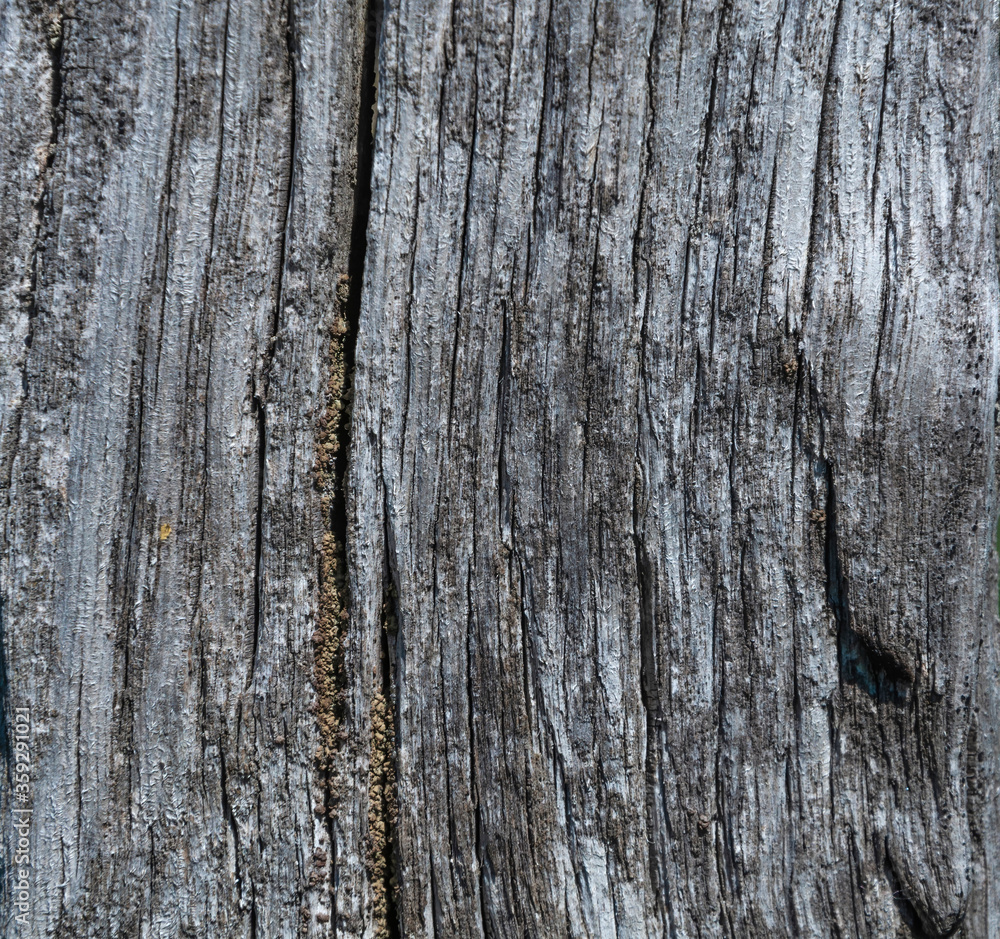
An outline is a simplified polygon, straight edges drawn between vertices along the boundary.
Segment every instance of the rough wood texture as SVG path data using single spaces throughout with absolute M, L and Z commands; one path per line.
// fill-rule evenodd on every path
M 987 5 L 610 3 L 398 7 L 386 18 L 354 430 L 357 545 L 383 542 L 397 603 L 394 686 L 398 723 L 400 915 L 403 935 L 913 936 L 994 935 L 1000 927 L 992 852 L 1000 834 L 983 807 L 997 792 L 995 736 L 994 410 L 998 366 L 993 147 L 997 109 L 996 35 Z M 383 558 L 355 552 L 354 623 L 374 656 Z
M 8 892 L 3 918 L 7 935 L 154 936 L 287 936 L 328 934 L 330 852 L 312 667 L 323 524 L 315 458 L 339 274 L 348 272 L 354 206 L 360 77 L 365 24 L 364 4 L 192 3 L 170 5 L 106 4 L 47 11 L 33 5 L 3 5 L 3 113 L 14 135 L 4 155 L 3 453 L 5 513 L 2 586 L 7 712 L 29 706 L 33 720 L 32 887 L 29 925 L 16 926 Z M 53 142 L 50 167 L 36 153 Z
M 53 5 L 0 1 L 4 146 L 0 151 L 0 600 L 4 853 L 0 916 L 7 936 L 320 936 L 992 937 L 1000 934 L 1000 677 L 995 536 L 1000 324 L 995 151 L 1000 113 L 996 11 L 989 3 L 602 0 L 481 3 L 268 0 Z M 16 810 L 30 806 L 30 912 L 19 922 Z M 15 790 L 19 707 L 31 710 L 29 802 Z

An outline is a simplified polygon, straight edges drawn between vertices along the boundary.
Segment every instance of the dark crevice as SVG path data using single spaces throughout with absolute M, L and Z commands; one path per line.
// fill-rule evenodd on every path
M 315 809 L 322 818 L 330 847 L 329 890 L 332 913 L 331 934 L 337 936 L 340 924 L 337 904 L 338 860 L 336 820 L 339 808 L 347 703 L 347 678 L 345 651 L 348 639 L 350 600 L 349 573 L 349 527 L 347 489 L 350 466 L 352 410 L 356 344 L 361 311 L 371 199 L 377 85 L 377 61 L 383 17 L 383 0 L 368 0 L 355 42 L 361 45 L 355 142 L 355 181 L 350 218 L 350 243 L 346 271 L 340 268 L 330 340 L 325 412 L 318 429 L 315 483 L 320 493 L 324 532 L 320 559 L 318 623 L 313 637 L 315 704 L 319 738 L 316 766 L 322 802 Z M 395 841 L 395 744 L 394 684 L 395 586 L 388 571 L 383 601 L 383 634 L 379 654 L 381 676 L 373 690 L 372 719 L 382 721 L 384 742 L 377 753 L 374 733 L 369 786 L 381 785 L 378 807 L 368 797 L 382 831 L 379 842 L 368 846 L 368 870 L 371 884 L 381 898 L 377 935 L 381 939 L 398 937 L 398 918 L 395 899 L 396 854 Z M 296 62 L 294 19 L 289 13 L 289 58 Z M 388 533 L 385 562 L 392 567 Z
M 372 188 L 371 181 L 374 149 L 373 118 L 377 92 L 377 58 L 384 12 L 383 0 L 368 0 L 365 17 L 364 49 L 359 97 L 359 110 L 356 142 L 357 180 L 355 189 L 351 227 L 351 243 L 348 267 L 350 291 L 347 307 L 348 332 L 345 341 L 345 363 L 348 375 L 353 375 L 357 329 L 359 324 L 366 254 Z
M 827 166 L 827 177 L 832 185 L 832 175 L 834 124 L 834 100 L 838 91 L 838 80 L 836 74 L 837 52 L 843 13 L 843 0 L 838 0 L 832 31 L 832 36 L 821 101 L 817 145 L 812 179 L 813 187 L 804 283 L 803 320 L 809 316 L 812 307 L 815 273 L 815 262 L 819 249 L 823 216 L 823 204 L 827 188 L 820 183 L 824 161 Z
M 476 620 L 472 589 L 474 577 L 473 565 L 470 559 L 468 567 L 466 589 L 467 594 L 466 675 L 467 712 L 468 720 L 468 736 L 470 751 L 470 789 L 474 807 L 474 843 L 478 874 L 479 906 L 483 936 L 488 939 L 494 934 L 487 912 L 485 868 L 486 864 L 483 843 L 483 825 L 479 779 L 477 762 L 478 758 L 474 717 L 474 688 L 473 673 L 474 651 L 472 639 Z
M 266 458 L 266 447 L 267 433 L 265 407 L 264 403 L 255 393 L 253 401 L 257 422 L 258 446 L 256 523 L 254 557 L 253 620 L 253 631 L 250 664 L 247 679 L 247 689 L 251 686 L 255 672 L 259 644 L 261 615 L 263 527 L 263 511 Z
M 221 76 L 218 117 L 218 135 L 212 198 L 209 215 L 209 235 L 202 279 L 201 296 L 201 309 L 208 322 L 203 403 L 204 411 L 202 426 L 202 467 L 203 471 L 202 498 L 200 509 L 200 532 L 193 608 L 197 623 L 196 629 L 201 680 L 201 715 L 203 728 L 208 728 L 208 694 L 207 690 L 208 668 L 204 652 L 203 619 L 201 615 L 205 568 L 204 562 L 208 535 L 208 500 L 210 472 L 210 443 L 212 439 L 210 426 L 212 366 L 214 339 L 214 316 L 209 314 L 209 289 L 215 261 L 215 244 L 226 132 L 225 123 L 230 30 L 231 0 L 227 0 L 222 29 Z M 204 737 L 202 748 L 204 754 Z
M 389 636 L 386 630 L 383 634 L 383 651 L 385 666 L 383 670 L 383 694 L 388 705 L 389 717 L 392 723 L 392 734 L 390 743 L 389 768 L 392 782 L 388 800 L 389 809 L 386 816 L 387 838 L 385 850 L 386 878 L 386 928 L 385 939 L 401 939 L 402 927 L 399 904 L 399 868 L 398 797 L 398 752 L 399 718 L 397 702 L 396 676 L 394 655 L 389 650 Z M 398 623 L 398 610 L 394 607 L 393 621 Z
M 370 762 L 369 801 L 369 838 L 374 833 L 380 841 L 369 846 L 368 873 L 372 883 L 376 939 L 399 939 L 402 930 L 398 900 L 399 845 L 398 840 L 398 802 L 397 797 L 399 724 L 397 682 L 401 623 L 399 603 L 399 578 L 395 535 L 386 499 L 383 504 L 383 596 L 377 684 L 372 703 L 372 750 Z
M 83 815 L 83 783 L 81 746 L 75 746 L 76 793 L 77 798 L 76 803 L 77 817 L 76 832 L 77 844 L 83 843 L 82 839 Z M 82 705 L 83 693 L 83 670 L 81 670 L 77 683 L 77 699 L 75 731 L 77 741 L 82 741 L 82 721 L 83 709 Z
M 978 715 L 974 710 L 970 717 L 965 749 L 966 809 L 970 831 L 972 864 L 983 869 L 986 862 L 986 846 L 983 841 L 991 836 L 988 824 L 984 824 L 986 817 L 985 810 L 988 799 L 986 789 L 992 779 L 992 769 L 987 761 L 987 754 L 980 748 Z M 985 933 L 982 908 L 976 909 L 977 903 L 971 898 L 965 919 L 967 931 L 973 935 Z
M 433 859 L 428 857 L 428 866 L 430 877 L 431 909 L 432 914 L 431 925 L 431 935 L 432 939 L 437 939 L 437 937 L 443 935 L 441 921 L 443 918 L 443 911 L 441 902 L 438 893 Z
M 837 531 L 837 504 L 832 464 L 828 460 L 825 464 L 826 482 L 826 497 L 825 520 L 826 529 L 825 562 L 827 577 L 827 598 L 836 620 L 840 680 L 842 684 L 850 684 L 858 687 L 880 703 L 903 705 L 908 701 L 912 686 L 912 678 L 903 666 L 891 656 L 875 649 L 852 626 L 847 585 L 840 558 Z
M 200 612 L 202 605 L 205 548 L 208 543 L 208 515 L 207 506 L 209 487 L 211 430 L 210 426 L 212 365 L 214 338 L 214 316 L 210 316 L 208 294 L 215 261 L 215 244 L 226 133 L 225 119 L 226 115 L 230 28 L 231 0 L 227 0 L 222 28 L 221 75 L 218 116 L 218 134 L 212 197 L 209 214 L 209 235 L 202 279 L 201 296 L 202 315 L 209 319 L 207 345 L 205 357 L 204 410 L 202 429 L 202 454 L 203 480 L 198 559 L 193 609 Z M 202 692 L 202 726 L 208 728 L 207 702 L 207 665 L 204 654 L 203 618 L 196 613 Z M 255 612 L 255 625 L 259 619 Z
M 717 679 L 718 685 L 717 712 L 715 722 L 718 740 L 713 761 L 713 792 L 717 830 L 714 836 L 714 848 L 716 864 L 716 880 L 721 901 L 719 905 L 719 921 L 721 934 L 727 936 L 739 935 L 733 924 L 733 908 L 740 895 L 732 827 L 727 824 L 727 804 L 723 768 L 725 745 L 726 712 L 728 705 L 725 634 L 718 623 L 720 596 L 716 590 L 713 607 L 712 622 L 712 631 L 713 660 L 718 663 Z M 718 583 L 718 570 L 713 571 L 713 582 Z
M 543 141 L 550 96 L 550 85 L 554 85 L 555 78 L 551 75 L 554 5 L 554 0 L 549 0 L 546 24 L 546 33 L 544 63 L 542 78 L 542 97 L 539 111 L 533 175 L 533 186 L 532 209 L 527 235 L 527 244 L 524 271 L 524 297 L 526 301 L 529 296 L 529 284 L 531 275 L 532 243 L 539 227 L 540 201 L 542 186 L 541 161 L 544 152 Z
M 519 530 L 516 518 L 512 516 L 511 561 L 517 565 L 521 632 L 523 693 L 529 735 L 537 717 L 538 732 L 544 732 L 553 752 L 558 753 L 556 734 L 548 712 L 541 680 L 541 670 L 536 640 L 537 629 L 536 606 L 533 589 L 531 567 L 519 549 L 514 532 Z M 534 699 L 534 710 L 531 706 Z
M 681 328 L 680 341 L 682 348 L 684 341 L 684 327 L 686 322 L 688 289 L 690 280 L 690 264 L 693 251 L 693 225 L 688 230 L 685 240 L 684 259 L 683 271 L 680 280 L 680 296 L 679 301 L 678 324 Z M 697 204 L 695 210 L 697 222 Z
M 871 189 L 871 212 L 873 225 L 875 217 L 880 166 L 881 162 L 882 140 L 890 75 L 893 65 L 895 10 L 890 12 L 889 23 L 889 35 L 886 45 L 884 56 L 880 105 L 874 144 L 874 156 Z
M 280 323 L 288 235 L 293 206 L 296 157 L 298 133 L 297 40 L 294 10 L 294 0 L 287 0 L 286 12 L 285 37 L 287 66 L 289 78 L 289 97 L 290 103 L 288 149 L 288 176 L 284 207 L 284 215 L 279 248 L 275 305 L 273 310 L 269 341 L 265 354 L 269 365 L 272 356 Z M 264 371 L 265 381 L 268 373 Z
M 156 895 L 155 888 L 157 874 L 159 873 L 155 843 L 154 826 L 150 825 L 148 829 L 149 841 L 149 868 L 148 891 L 149 912 L 150 922 L 153 918 L 153 899 Z
M 715 36 L 715 49 L 713 58 L 712 73 L 703 133 L 699 146 L 696 162 L 697 182 L 693 205 L 694 211 L 694 224 L 688 229 L 688 250 L 691 236 L 703 213 L 703 191 L 706 178 L 706 169 L 713 144 L 719 86 L 720 67 L 724 67 L 723 50 L 728 54 L 731 47 L 730 39 L 734 25 L 732 13 L 735 0 L 722 0 Z M 687 280 L 685 275 L 682 288 L 686 293 Z
M 418 227 L 420 218 L 421 192 L 420 182 L 421 174 L 420 162 L 418 157 L 414 176 L 415 182 L 414 213 L 409 248 L 410 258 L 407 287 L 404 304 L 403 326 L 405 341 L 405 361 L 406 367 L 404 383 L 404 398 L 402 406 L 401 431 L 399 441 L 399 448 L 401 452 L 405 447 L 409 413 L 410 393 L 412 381 L 412 333 L 411 310 L 415 289 L 415 272 L 417 256 Z
M 879 410 L 879 377 L 884 344 L 890 321 L 890 313 L 896 308 L 896 293 L 894 275 L 898 271 L 897 256 L 898 246 L 892 212 L 891 201 L 886 201 L 886 210 L 882 281 L 879 300 L 879 322 L 874 363 L 871 375 L 869 395 L 873 429 L 878 426 L 880 417 Z
M 774 306 L 768 297 L 768 291 L 771 285 L 772 267 L 775 255 L 774 234 L 774 227 L 778 182 L 778 163 L 779 147 L 775 146 L 774 154 L 768 190 L 768 196 L 763 235 L 763 251 L 758 308 L 762 313 L 766 309 L 773 310 Z M 785 323 L 786 333 L 788 325 L 787 319 Z
M 239 830 L 232 809 L 228 794 L 228 780 L 222 738 L 218 739 L 220 770 L 220 779 L 221 799 L 224 819 L 232 835 L 234 844 L 234 863 L 237 894 L 242 902 L 243 882 L 240 861 L 240 839 Z
M 531 643 L 531 625 L 529 617 L 529 608 L 525 585 L 525 576 L 523 563 L 516 553 L 516 549 L 512 552 L 518 565 L 518 583 L 520 606 L 520 616 L 522 667 L 522 689 L 528 734 L 530 735 L 534 720 L 532 704 L 532 674 L 530 657 Z
M 369 784 L 369 820 L 368 873 L 372 888 L 372 908 L 376 939 L 399 939 L 401 932 L 398 904 L 397 752 L 398 714 L 396 703 L 396 662 L 395 647 L 398 631 L 398 608 L 396 591 L 391 583 L 386 564 L 378 670 L 378 685 L 372 699 L 372 735 Z
M 636 478 L 633 499 L 633 531 L 639 599 L 640 679 L 640 695 L 646 718 L 645 799 L 645 816 L 649 849 L 649 873 L 658 898 L 663 899 L 664 926 L 671 920 L 667 887 L 661 874 L 659 859 L 659 839 L 656 835 L 656 810 L 658 803 L 657 792 L 661 770 L 660 763 L 659 730 L 662 720 L 656 658 L 656 634 L 652 566 L 642 533 L 638 494 L 640 482 Z
M 644 126 L 643 154 L 640 169 L 639 203 L 636 215 L 636 226 L 633 233 L 631 262 L 633 285 L 633 303 L 639 303 L 639 267 L 641 262 L 645 268 L 647 285 L 646 306 L 649 302 L 649 285 L 651 269 L 644 242 L 648 234 L 646 230 L 649 223 L 649 211 L 648 206 L 650 169 L 653 162 L 653 141 L 657 126 L 655 76 L 659 68 L 659 34 L 662 0 L 657 0 L 653 12 L 653 20 L 647 57 L 645 80 L 646 86 L 646 120 Z
M 246 687 L 250 687 L 255 675 L 261 628 L 263 577 L 263 534 L 264 500 L 268 435 L 266 407 L 271 370 L 279 333 L 284 296 L 284 276 L 287 260 L 287 243 L 293 205 L 297 136 L 297 93 L 296 38 L 293 0 L 287 0 L 285 32 L 287 65 L 290 88 L 290 104 L 287 173 L 287 184 L 278 254 L 274 304 L 265 345 L 261 353 L 259 372 L 252 377 L 253 387 L 252 408 L 256 417 L 258 449 L 254 582 L 253 633 L 251 655 Z
M 123 611 L 116 643 L 121 648 L 122 664 L 119 699 L 117 688 L 113 706 L 118 716 L 117 735 L 121 746 L 126 752 L 131 767 L 133 753 L 136 752 L 134 703 L 130 692 L 133 633 L 138 634 L 138 625 L 134 612 L 138 562 L 135 549 L 140 539 L 137 517 L 140 485 L 143 467 L 142 452 L 145 395 L 143 390 L 146 367 L 146 332 L 141 326 L 138 370 L 139 388 L 131 388 L 130 400 L 135 402 L 135 415 L 130 429 L 128 465 L 134 468 L 132 480 L 127 477 L 124 484 L 129 492 L 130 512 L 122 580 L 125 586 Z
M 256 521 L 254 557 L 253 618 L 252 645 L 246 687 L 251 687 L 255 673 L 259 643 L 261 618 L 263 523 L 264 485 L 265 481 L 267 428 L 264 402 L 255 394 L 253 400 L 254 410 L 256 414 L 258 441 Z
M 498 513 L 498 520 L 501 543 L 510 546 L 511 507 L 512 489 L 506 465 L 506 457 L 505 453 L 509 403 L 511 390 L 512 371 L 510 324 L 510 313 L 506 299 L 500 301 L 503 315 L 500 363 L 497 386 L 497 419 L 496 436 L 498 493 L 499 498 Z
M 369 0 L 366 12 L 365 42 L 359 99 L 358 125 L 356 142 L 357 182 L 355 189 L 351 225 L 351 241 L 347 278 L 339 295 L 343 299 L 340 309 L 345 322 L 338 331 L 342 366 L 341 407 L 334 426 L 328 429 L 333 438 L 335 455 L 331 466 L 334 485 L 328 508 L 327 522 L 342 555 L 342 571 L 346 574 L 346 556 L 348 527 L 347 504 L 345 487 L 348 474 L 353 390 L 357 335 L 360 318 L 371 199 L 371 182 L 373 155 L 373 142 L 371 118 L 376 100 L 376 58 L 383 14 L 383 0 Z
M 911 939 L 942 939 L 953 934 L 951 930 L 944 936 L 937 936 L 927 931 L 916 909 L 906 893 L 890 856 L 887 838 L 884 843 L 884 855 L 883 870 L 892 893 L 892 898 L 902 923 L 908 928 Z
M 452 351 L 449 390 L 448 421 L 448 437 L 450 446 L 453 424 L 452 420 L 457 379 L 458 356 L 461 336 L 461 326 L 464 304 L 465 271 L 469 255 L 469 224 L 472 195 L 474 164 L 478 139 L 478 98 L 479 88 L 478 65 L 479 47 L 477 43 L 473 72 L 472 126 L 464 191 L 464 207 L 459 245 L 459 263 L 457 275 L 457 295 L 455 311 L 455 326 Z

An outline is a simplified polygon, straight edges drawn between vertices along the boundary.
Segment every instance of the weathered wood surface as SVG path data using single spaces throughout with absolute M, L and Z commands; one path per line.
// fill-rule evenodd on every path
M 2 919 L 10 936 L 671 936 L 990 937 L 1000 934 L 1000 652 L 996 616 L 996 410 L 1000 361 L 995 152 L 1000 104 L 996 10 L 985 1 L 809 4 L 777 0 L 455 3 L 274 2 L 55 5 L 0 4 L 3 228 L 0 245 L 0 613 L 6 772 L 0 787 L 7 865 L 14 853 L 14 709 L 31 709 L 31 912 L 18 924 L 14 868 L 6 867 Z
M 45 10 L 34 4 L 3 5 L 4 125 L 11 128 L 4 164 L 3 450 L 4 461 L 3 619 L 7 708 L 29 707 L 33 718 L 32 886 L 29 925 L 18 928 L 7 893 L 5 935 L 176 936 L 327 935 L 330 827 L 313 806 L 325 804 L 325 783 L 314 767 L 319 735 L 313 709 L 313 642 L 323 521 L 314 472 L 337 282 L 350 263 L 364 4 L 194 3 L 104 4 Z M 51 144 L 50 167 L 36 152 Z

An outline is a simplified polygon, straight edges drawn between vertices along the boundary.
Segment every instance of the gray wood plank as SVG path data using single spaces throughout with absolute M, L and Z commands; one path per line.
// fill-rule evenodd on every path
M 394 681 L 398 726 L 400 918 L 403 935 L 902 935 L 990 934 L 996 923 L 995 882 L 984 860 L 984 788 L 995 792 L 995 755 L 978 715 L 995 712 L 994 431 L 997 291 L 991 150 L 995 124 L 995 34 L 986 10 L 845 3 L 821 8 L 783 4 L 547 4 L 492 7 L 400 4 L 387 20 L 354 430 L 357 544 L 385 539 L 384 558 L 356 555 L 357 628 L 378 631 L 379 567 L 387 564 L 397 596 Z
M 176 5 L 0 3 L 5 146 L 0 149 L 0 608 L 4 848 L 0 917 L 9 936 L 726 936 L 989 937 L 1000 932 L 1000 672 L 995 535 L 1000 286 L 996 252 L 997 29 L 987 4 L 718 2 L 528 0 L 524 3 L 186 0 Z M 19 923 L 16 809 L 30 807 L 29 912 Z M 16 790 L 21 708 L 31 712 L 29 798 Z

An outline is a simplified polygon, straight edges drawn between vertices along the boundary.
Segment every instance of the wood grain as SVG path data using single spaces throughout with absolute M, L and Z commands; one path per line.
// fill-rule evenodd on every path
M 0 916 L 7 936 L 354 936 L 989 937 L 1000 934 L 1000 655 L 995 544 L 1000 321 L 995 154 L 1000 106 L 996 12 L 988 3 L 597 0 L 466 2 L 348 0 L 71 4 L 0 3 L 5 146 L 0 149 L 0 600 L 4 855 Z M 19 920 L 16 809 L 30 807 L 29 914 Z M 15 787 L 19 707 L 31 711 L 29 801 Z

